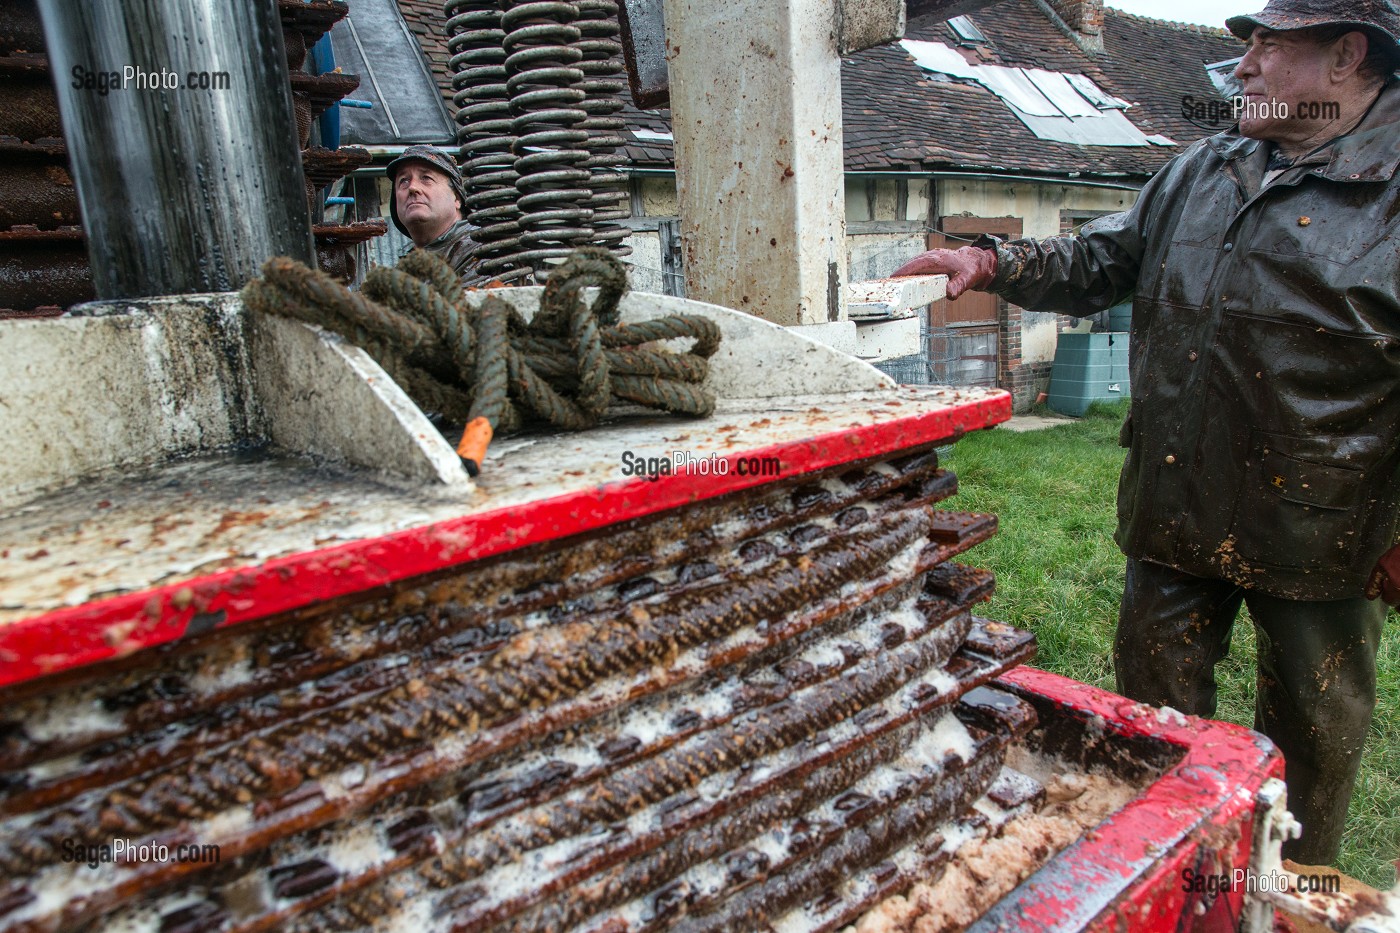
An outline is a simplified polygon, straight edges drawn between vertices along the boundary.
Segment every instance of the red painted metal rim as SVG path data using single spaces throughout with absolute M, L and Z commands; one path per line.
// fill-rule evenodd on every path
M 724 459 L 777 456 L 781 464 L 780 477 L 741 476 L 736 468 L 722 474 L 661 476 L 654 481 L 632 478 L 507 508 L 467 515 L 396 533 L 274 559 L 267 562 L 56 610 L 0 626 L 0 688 L 176 641 L 186 635 L 260 619 L 515 550 L 773 482 L 956 437 L 1009 419 L 1011 396 L 1000 393 L 903 418 L 731 454 Z
M 1135 930 L 1175 930 L 1181 915 L 1196 908 L 1183 883 L 1201 848 L 1213 848 L 1212 841 L 1231 837 L 1235 856 L 1247 859 L 1250 847 L 1255 796 L 1267 778 L 1283 778 L 1283 758 L 1269 739 L 1241 726 L 1159 711 L 1110 692 L 1027 666 L 1005 673 L 998 682 L 1053 700 L 1059 709 L 1100 727 L 1106 736 L 1156 740 L 1182 749 L 1182 757 L 1140 795 L 1058 855 L 988 912 L 970 929 L 976 933 L 998 929 L 1053 931 L 1117 929 L 1121 920 Z M 1237 915 L 1244 892 L 1222 893 L 1217 906 Z

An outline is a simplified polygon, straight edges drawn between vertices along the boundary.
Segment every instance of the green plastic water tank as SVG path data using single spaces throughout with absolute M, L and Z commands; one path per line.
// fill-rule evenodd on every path
M 1130 299 L 1108 309 L 1108 331 L 1113 332 L 1128 332 L 1130 328 L 1133 304 Z
M 1128 333 L 1059 333 L 1047 402 L 1049 409 L 1076 417 L 1082 416 L 1092 401 L 1114 401 L 1129 397 Z

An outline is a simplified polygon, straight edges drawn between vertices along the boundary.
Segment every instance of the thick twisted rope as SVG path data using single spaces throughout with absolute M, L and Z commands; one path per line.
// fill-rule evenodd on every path
M 494 294 L 473 307 L 453 270 L 434 254 L 415 249 L 394 268 L 377 267 L 368 274 L 361 292 L 352 292 L 325 275 L 286 257 L 272 258 L 242 292 L 244 303 L 254 310 L 304 321 L 334 331 L 367 351 L 422 409 L 466 425 L 458 452 L 474 476 L 492 436 L 537 420 L 571 431 L 594 426 L 616 399 L 667 411 L 702 416 L 713 412 L 714 397 L 701 388 L 720 338 L 718 326 L 702 316 L 676 315 L 633 324 L 619 324 L 618 304 L 628 287 L 624 266 L 606 250 L 583 247 L 550 274 L 536 314 L 528 323 L 510 304 Z M 674 339 L 692 339 L 690 352 L 680 353 L 640 345 Z M 591 306 L 583 300 L 585 288 L 598 288 Z

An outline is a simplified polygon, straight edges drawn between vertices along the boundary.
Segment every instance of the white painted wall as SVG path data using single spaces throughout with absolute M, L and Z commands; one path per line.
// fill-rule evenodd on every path
M 1060 231 L 1060 213 L 1061 209 L 1091 211 L 1124 211 L 1136 201 L 1137 191 L 1063 184 L 976 179 L 940 179 L 938 183 L 938 211 L 941 216 L 961 214 L 983 217 L 1022 217 L 1024 235 L 1038 238 L 1058 235 Z
M 638 179 L 643 210 L 646 217 L 675 217 L 679 213 L 678 198 L 674 176 L 644 176 Z
M 1040 238 L 1060 235 L 1061 211 L 1124 211 L 1136 202 L 1138 191 L 1064 184 L 976 179 L 940 179 L 938 183 L 938 208 L 940 215 L 966 214 L 982 217 L 1018 216 L 1023 218 L 1023 235 Z M 1022 317 L 1022 364 L 1053 361 L 1059 329 L 1056 315 L 1026 312 Z
M 664 294 L 659 234 L 654 231 L 634 231 L 625 243 L 631 246 L 633 251 L 631 255 L 623 259 L 628 264 L 632 291 Z
M 1136 201 L 1137 191 L 1067 184 L 979 179 L 939 179 L 936 186 L 939 215 L 965 214 L 983 217 L 1021 216 L 1025 236 L 1044 237 L 1059 235 L 1061 211 L 1102 212 L 1125 210 Z M 847 222 L 894 220 L 927 221 L 930 208 L 930 181 L 908 178 L 909 193 L 903 216 L 897 216 L 896 179 L 876 177 L 874 199 L 869 196 L 867 177 L 847 175 L 844 188 Z M 893 233 L 869 234 L 851 233 L 846 238 L 848 281 L 857 282 L 888 276 L 898 266 L 924 249 L 924 235 Z M 1059 328 L 1055 314 L 1026 313 L 1023 317 L 1022 360 L 1025 364 L 1053 361 Z M 633 234 L 634 288 L 640 291 L 660 291 L 660 248 L 655 234 L 640 232 Z M 677 209 L 674 179 L 662 176 L 642 178 L 642 200 L 647 216 L 674 216 Z

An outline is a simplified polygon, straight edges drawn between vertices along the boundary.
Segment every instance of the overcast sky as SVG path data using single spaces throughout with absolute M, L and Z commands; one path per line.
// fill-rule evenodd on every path
M 1107 0 L 1106 5 L 1129 13 L 1167 20 L 1200 24 L 1223 28 L 1225 19 L 1235 15 L 1256 13 L 1263 9 L 1266 0 L 1163 0 Z

